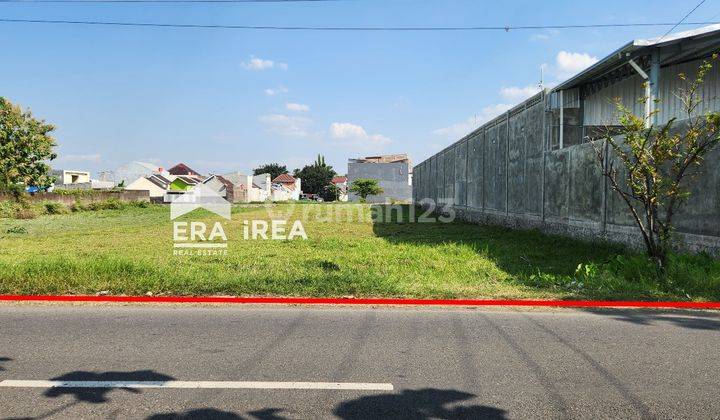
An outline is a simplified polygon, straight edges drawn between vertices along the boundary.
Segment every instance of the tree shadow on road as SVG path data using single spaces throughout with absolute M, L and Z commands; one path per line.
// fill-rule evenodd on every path
M 468 400 L 476 396 L 462 391 L 427 388 L 418 390 L 404 390 L 400 393 L 365 396 L 352 400 L 343 402 L 334 409 L 333 414 L 345 420 L 376 419 L 506 419 L 506 411 L 495 407 L 480 405 L 467 406 L 459 405 L 448 407 L 448 405 Z
M 622 309 L 588 308 L 582 310 L 598 315 L 609 316 L 617 320 L 645 326 L 658 325 L 662 323 L 669 323 L 679 327 L 698 330 L 720 330 L 720 313 L 682 310 L 642 310 L 634 309 L 628 310 Z
M 172 413 L 156 414 L 147 418 L 147 420 L 242 420 L 243 417 L 231 412 L 208 408 L 196 409 L 180 413 Z
M 76 371 L 69 373 L 50 379 L 54 381 L 139 381 L 166 382 L 174 379 L 173 377 L 150 370 L 139 370 L 141 371 L 121 372 L 98 372 Z M 55 398 L 64 395 L 70 395 L 74 396 L 77 402 L 83 402 L 95 404 L 103 403 L 108 401 L 107 394 L 115 388 L 85 388 L 55 387 L 47 390 L 43 395 L 50 398 Z M 136 393 L 141 393 L 141 391 L 131 388 L 120 388 L 128 392 Z
M 145 420 L 244 420 L 247 418 L 232 412 L 219 410 L 212 408 L 204 408 L 202 409 L 195 409 L 179 413 L 175 412 L 169 413 L 156 414 L 149 417 Z M 247 412 L 251 419 L 264 420 L 283 420 L 286 418 L 277 414 L 284 410 L 277 408 L 267 408 L 265 409 Z

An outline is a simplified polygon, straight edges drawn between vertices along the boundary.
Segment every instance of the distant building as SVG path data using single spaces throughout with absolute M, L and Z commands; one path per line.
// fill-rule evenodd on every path
M 412 201 L 412 189 L 411 184 L 412 168 L 410 160 L 406 154 L 396 154 L 392 155 L 369 156 L 364 158 L 350 159 L 348 163 L 347 185 L 351 186 L 353 181 L 360 179 L 376 179 L 384 191 L 383 194 L 367 197 L 367 201 L 371 203 L 382 203 L 393 200 L 396 201 Z M 349 193 L 349 201 L 358 201 L 359 197 L 355 194 Z
M 339 189 L 340 193 L 337 201 L 345 202 L 349 201 L 348 200 L 348 178 L 345 176 L 335 176 L 330 182 Z
M 51 171 L 51 175 L 56 178 L 55 182 L 55 186 L 63 186 L 73 184 L 89 183 L 91 180 L 90 176 L 90 172 L 86 171 L 67 170 L 58 169 Z
M 203 183 L 211 188 L 215 191 L 222 197 L 226 199 L 230 203 L 236 202 L 235 197 L 235 186 L 232 182 L 220 175 L 212 175 L 203 181 Z M 240 193 L 241 189 L 237 192 Z
M 148 191 L 151 198 L 163 197 L 172 181 L 164 176 L 159 174 L 155 174 L 148 176 L 139 178 L 125 187 L 125 189 L 130 191 L 137 190 L 142 191 L 144 190 Z
M 93 189 L 97 190 L 106 189 L 111 189 L 116 185 L 112 182 L 110 182 L 91 179 L 90 172 L 86 171 L 68 170 L 57 169 L 51 171 L 50 174 L 56 178 L 53 185 L 53 189 Z
M 296 201 L 300 199 L 301 192 L 301 180 L 292 176 L 292 175 L 286 173 L 278 176 L 272 180 L 272 201 Z
M 197 179 L 201 179 L 205 178 L 205 177 L 185 164 L 184 163 L 180 163 L 168 169 L 168 174 L 176 176 L 185 176 Z
M 145 162 L 133 161 L 119 167 L 112 171 L 105 171 L 100 173 L 100 180 L 108 182 L 112 182 L 116 185 L 123 185 L 128 186 L 139 178 L 151 176 L 157 173 L 167 177 L 168 173 L 162 168 L 155 164 Z
M 248 175 L 238 172 L 222 174 L 222 178 L 232 183 L 234 192 L 233 202 L 245 203 L 256 202 L 263 202 L 270 198 L 271 192 L 270 174 Z
M 173 180 L 169 184 L 165 192 L 164 197 L 164 202 L 169 203 L 173 202 L 176 198 L 192 190 L 196 185 L 201 184 L 200 180 L 194 177 L 186 176 L 172 176 Z

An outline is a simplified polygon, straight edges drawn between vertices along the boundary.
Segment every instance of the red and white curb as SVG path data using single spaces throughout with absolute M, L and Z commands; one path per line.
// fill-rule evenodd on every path
M 655 308 L 678 309 L 707 309 L 720 310 L 720 302 L 658 301 L 633 301 L 583 300 L 552 300 L 476 299 L 413 299 L 391 298 L 322 298 L 300 297 L 252 297 L 208 296 L 188 297 L 178 296 L 131 296 L 91 295 L 0 295 L 0 301 L 29 302 L 95 302 L 118 303 L 197 303 L 252 304 L 318 305 L 333 305 L 420 306 L 453 306 L 472 307 L 495 306 L 540 307 L 593 308 L 605 307 L 610 308 Z

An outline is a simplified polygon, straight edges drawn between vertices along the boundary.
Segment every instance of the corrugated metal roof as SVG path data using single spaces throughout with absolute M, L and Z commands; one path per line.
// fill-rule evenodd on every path
M 718 41 L 714 38 L 720 37 L 720 24 L 715 24 L 662 37 L 647 39 L 636 39 L 624 45 L 617 50 L 581 72 L 562 83 L 552 89 L 553 92 L 571 88 L 602 75 L 618 67 L 627 64 L 628 59 L 649 53 L 647 49 L 659 47 L 666 47 L 671 45 L 684 43 L 691 40 L 700 40 L 711 38 L 711 41 Z M 676 61 L 680 54 L 678 54 L 670 59 Z

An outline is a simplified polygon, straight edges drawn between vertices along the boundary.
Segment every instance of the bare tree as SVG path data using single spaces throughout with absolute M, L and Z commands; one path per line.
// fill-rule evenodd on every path
M 638 117 L 618 99 L 616 103 L 619 114 L 620 125 L 618 129 L 606 130 L 604 141 L 609 147 L 599 141 L 593 143 L 603 175 L 608 179 L 611 187 L 624 201 L 642 235 L 647 253 L 662 274 L 666 269 L 668 253 L 671 249 L 675 218 L 679 209 L 687 200 L 690 195 L 690 185 L 696 181 L 705 158 L 720 142 L 720 112 L 698 113 L 699 107 L 704 99 L 699 91 L 718 54 L 714 53 L 711 58 L 704 60 L 698 69 L 696 77 L 690 81 L 684 73 L 679 75 L 686 87 L 674 93 L 682 104 L 683 118 L 679 122 L 676 116 L 660 126 L 652 123 L 658 113 L 657 109 L 646 116 Z M 651 98 L 645 97 L 639 100 L 645 105 Z

